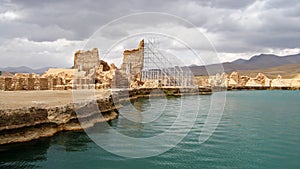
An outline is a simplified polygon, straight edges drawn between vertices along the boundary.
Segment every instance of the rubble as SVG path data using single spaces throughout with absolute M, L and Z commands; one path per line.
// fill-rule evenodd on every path
M 146 81 L 145 81 L 142 87 L 145 88 L 156 88 L 161 87 L 161 82 L 160 84 L 159 80 L 148 80 Z
M 221 74 L 216 74 L 215 76 L 211 76 L 207 79 L 199 78 L 198 83 L 199 86 L 223 87 L 238 87 L 236 88 L 246 87 L 250 88 L 253 87 L 257 87 L 278 88 L 299 88 L 300 86 L 300 79 L 283 79 L 280 75 L 275 79 L 271 79 L 261 73 L 258 73 L 256 77 L 241 76 L 238 72 L 233 72 L 229 75 L 225 73 Z

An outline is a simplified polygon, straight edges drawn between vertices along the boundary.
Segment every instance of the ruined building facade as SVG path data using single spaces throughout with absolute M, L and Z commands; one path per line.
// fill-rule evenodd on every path
M 144 40 L 141 40 L 138 46 L 138 48 L 130 50 L 125 50 L 123 53 L 123 62 L 121 66 L 121 71 L 127 75 L 131 81 L 132 81 L 136 80 L 141 81 L 141 73 L 143 68 L 144 56 Z
M 79 71 L 84 71 L 88 73 L 90 73 L 90 70 L 93 68 L 98 69 L 99 63 L 100 63 L 98 50 L 99 49 L 95 48 L 91 50 L 79 50 L 75 52 L 74 57 L 74 66 L 73 68 L 78 70 Z
M 76 51 L 74 55 L 74 62 L 73 69 L 51 68 L 42 75 L 35 74 L 21 73 L 9 76 L 0 76 L 0 90 L 10 91 L 19 90 L 57 90 L 80 89 L 93 89 L 110 88 L 117 69 L 114 65 L 109 65 L 104 61 L 100 61 L 99 58 L 98 49 L 94 48 L 95 49 L 85 51 L 83 50 Z

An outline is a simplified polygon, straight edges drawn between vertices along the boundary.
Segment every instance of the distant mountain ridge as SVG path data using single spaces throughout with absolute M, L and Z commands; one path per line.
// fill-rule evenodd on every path
M 10 67 L 0 68 L 0 71 L 6 72 L 17 73 L 31 73 L 42 74 L 50 68 L 51 67 L 46 67 L 37 69 L 33 69 L 25 66 L 22 66 L 18 67 Z
M 247 60 L 245 59 L 238 59 L 234 61 L 230 62 L 226 62 L 222 63 L 224 70 L 224 72 L 230 72 L 240 70 L 250 70 L 263 69 L 272 67 L 281 66 L 289 64 L 300 63 L 300 52 L 299 54 L 283 56 L 279 56 L 271 54 L 264 54 L 256 55 Z M 192 71 L 194 75 L 207 75 L 207 71 L 206 69 L 210 70 L 210 74 L 214 74 L 219 73 L 218 68 L 221 66 L 218 64 L 211 64 L 213 65 L 201 66 L 189 66 L 190 70 Z
M 271 54 L 264 54 L 256 55 L 250 58 L 249 60 L 239 59 L 232 62 L 230 63 L 239 64 L 245 66 L 247 65 L 247 68 L 251 69 L 264 68 L 270 67 L 279 66 L 287 64 L 299 63 L 300 61 L 300 53 L 295 55 L 279 56 Z

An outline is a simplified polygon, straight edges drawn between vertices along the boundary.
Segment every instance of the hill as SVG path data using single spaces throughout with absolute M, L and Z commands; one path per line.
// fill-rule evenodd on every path
M 17 73 L 33 73 L 42 74 L 50 68 L 51 67 L 46 67 L 38 69 L 33 69 L 25 66 L 22 66 L 18 67 L 10 67 L 0 68 L 0 71 L 6 72 Z
M 230 62 L 228 62 L 222 63 L 225 72 L 229 73 L 229 72 L 241 70 L 253 70 L 264 69 L 273 67 L 286 65 L 291 64 L 300 63 L 300 53 L 295 55 L 279 56 L 271 54 L 262 54 L 251 57 L 249 60 L 244 59 L 240 59 Z M 211 71 L 210 74 L 215 74 L 221 72 L 217 69 L 220 67 L 218 64 L 211 64 L 213 65 L 201 66 L 194 66 L 196 65 L 189 66 L 190 70 L 192 71 L 194 75 L 207 75 L 207 73 L 206 69 Z
M 299 78 L 300 80 L 300 63 L 295 63 L 297 64 L 288 64 L 281 66 L 277 66 L 269 68 L 252 70 L 243 70 L 237 71 L 242 75 L 246 75 L 250 77 L 255 77 L 258 73 L 262 73 L 266 75 L 267 77 L 272 78 L 276 78 L 278 75 L 279 74 L 284 78 L 290 79 L 291 78 Z

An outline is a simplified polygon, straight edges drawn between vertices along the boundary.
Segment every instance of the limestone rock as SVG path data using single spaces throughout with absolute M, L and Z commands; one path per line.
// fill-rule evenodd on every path
M 160 84 L 159 80 L 149 80 L 145 81 L 142 87 L 145 88 L 156 88 L 160 87 Z
M 276 79 L 273 79 L 271 83 L 271 87 L 290 87 L 291 85 L 290 86 L 291 80 L 289 79 L 282 79 L 281 75 L 278 75 Z
M 240 81 L 241 77 L 240 77 L 239 73 L 234 71 L 234 72 L 231 73 L 229 77 L 229 83 L 232 83 L 234 85 L 238 85 Z
M 139 86 L 137 81 L 133 81 L 132 83 L 131 81 L 130 88 L 138 88 Z
M 258 83 L 257 82 L 254 78 L 250 78 L 245 85 L 247 87 L 262 87 L 262 84 Z
M 103 67 L 103 69 L 101 70 L 105 71 L 109 71 L 110 69 L 110 67 L 108 63 L 102 60 L 100 60 L 100 65 L 104 66 Z

